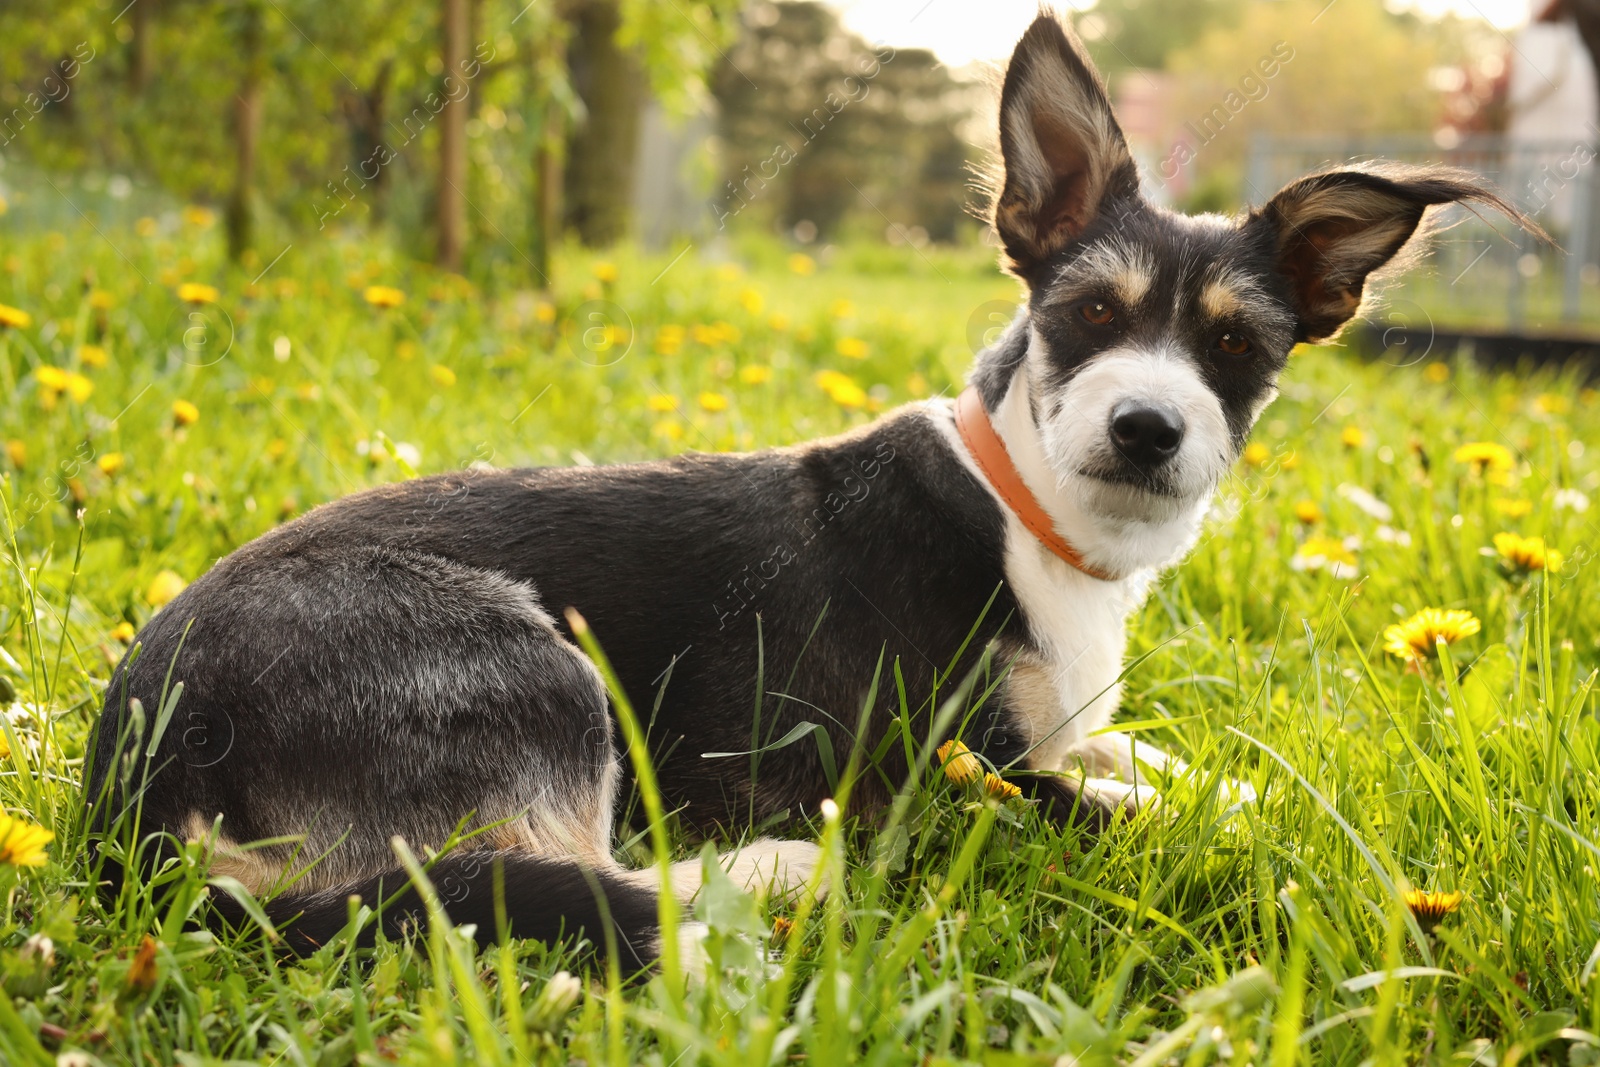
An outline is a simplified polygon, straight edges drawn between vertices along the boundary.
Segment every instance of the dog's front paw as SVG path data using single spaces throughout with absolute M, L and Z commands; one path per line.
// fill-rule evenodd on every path
M 1014 776 L 1014 780 L 1038 803 L 1041 814 L 1057 825 L 1071 825 L 1095 833 L 1101 833 L 1119 821 L 1128 822 L 1143 809 L 1152 809 L 1161 803 L 1156 788 L 1142 782 L 1125 782 L 1117 779 L 1073 776 L 1057 774 L 1026 776 Z
M 732 854 L 724 854 L 722 861 L 731 880 L 737 885 L 762 897 L 770 895 L 778 900 L 788 900 L 799 895 L 810 881 L 822 858 L 822 847 L 812 842 L 763 838 L 745 845 Z M 819 887 L 819 897 L 825 892 L 825 887 Z

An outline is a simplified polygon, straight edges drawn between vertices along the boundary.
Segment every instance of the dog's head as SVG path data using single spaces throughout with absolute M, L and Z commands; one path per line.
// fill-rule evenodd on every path
M 1000 109 L 1001 174 L 996 179 L 993 220 L 1009 269 L 1029 287 L 1027 306 L 1003 341 L 982 356 L 973 378 L 992 412 L 1018 382 L 1026 386 L 1027 410 L 1063 506 L 1115 537 L 1154 533 L 1164 526 L 1191 528 L 1243 446 L 1253 422 L 1276 393 L 1276 381 L 1296 343 L 1329 339 L 1359 311 L 1374 272 L 1400 261 L 1431 207 L 1458 201 L 1487 204 L 1530 226 L 1517 211 L 1468 172 L 1390 165 L 1328 171 L 1292 182 L 1261 207 L 1240 218 L 1182 216 L 1143 199 L 1136 167 L 1098 76 L 1076 41 L 1053 16 L 1041 15 L 1018 44 L 1005 77 Z M 1151 545 L 1185 540 L 1154 536 Z

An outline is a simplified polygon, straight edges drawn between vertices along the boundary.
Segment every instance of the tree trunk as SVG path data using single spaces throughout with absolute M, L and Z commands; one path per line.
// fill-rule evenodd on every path
M 440 174 L 437 204 L 437 263 L 448 270 L 456 271 L 461 268 L 465 241 L 467 165 L 466 141 L 467 103 L 467 81 L 463 72 L 468 60 L 470 25 L 470 5 L 468 0 L 443 0 L 442 12 L 444 83 L 440 91 L 447 101 L 440 113 Z
M 621 21 L 617 0 L 586 0 L 572 13 L 574 35 L 567 54 L 573 86 L 585 106 L 586 116 L 573 132 L 568 143 L 565 180 L 568 220 L 587 246 L 605 245 L 623 237 L 627 228 L 644 95 L 644 75 L 635 57 L 619 48 L 614 39 Z
M 531 207 L 533 220 L 531 229 L 532 263 L 539 286 L 550 288 L 551 260 L 561 223 L 563 115 L 559 102 L 550 100 L 545 103 L 533 166 L 534 187 Z
M 129 12 L 131 38 L 129 44 L 129 84 L 134 96 L 142 95 L 149 79 L 150 64 L 151 10 L 155 0 L 138 0 Z
M 226 209 L 226 226 L 230 258 L 237 262 L 254 244 L 254 189 L 261 106 L 262 82 L 261 58 L 262 48 L 262 7 L 253 2 L 246 5 L 241 13 L 239 49 L 243 72 L 234 104 L 235 173 L 233 186 Z
M 381 223 L 385 215 L 388 163 L 385 135 L 388 90 L 393 68 L 393 59 L 385 59 L 381 64 L 370 88 L 364 91 L 353 90 L 345 94 L 342 100 L 344 114 L 349 130 L 352 160 L 349 167 L 360 179 L 361 186 L 367 193 L 372 223 Z
M 1597 89 L 1600 89 L 1600 0 L 1568 0 L 1567 6 L 1573 18 L 1580 37 L 1590 57 L 1594 73 Z M 1591 138 L 1600 136 L 1600 129 L 1592 129 L 1587 132 Z M 1600 106 L 1600 93 L 1597 93 L 1597 106 Z

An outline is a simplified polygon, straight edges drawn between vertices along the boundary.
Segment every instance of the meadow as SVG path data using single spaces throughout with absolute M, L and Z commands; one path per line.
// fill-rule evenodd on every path
M 191 921 L 220 890 L 198 849 L 108 902 L 95 893 L 79 806 L 85 747 L 110 672 L 140 624 L 221 555 L 296 513 L 364 486 L 470 465 L 585 464 L 784 444 L 843 430 L 903 402 L 958 391 L 967 364 L 1018 297 L 985 250 L 844 246 L 819 253 L 752 238 L 664 253 L 563 251 L 550 291 L 436 273 L 363 234 L 294 243 L 279 259 L 228 266 L 215 216 L 193 208 L 110 228 L 8 229 L 0 253 L 0 457 L 5 567 L 0 574 L 0 806 L 0 1063 L 170 1063 L 1004 1064 L 1600 1064 L 1600 729 L 1593 692 L 1600 640 L 1593 525 L 1600 513 L 1600 397 L 1575 374 L 1486 375 L 1440 351 L 1413 365 L 1364 361 L 1335 347 L 1300 349 L 1188 562 L 1164 576 L 1134 621 L 1125 697 L 1115 728 L 1188 758 L 1196 770 L 1163 786 L 1163 804 L 1098 836 L 1051 828 L 1018 799 L 996 799 L 943 773 L 927 731 L 980 694 L 949 678 L 947 707 L 900 707 L 904 740 L 920 757 L 891 814 L 874 825 L 825 816 L 788 831 L 822 841 L 832 891 L 820 904 L 758 901 L 713 878 L 694 910 L 711 926 L 709 974 L 631 976 L 585 964 L 580 945 L 510 942 L 486 952 L 439 923 L 412 941 L 358 951 L 337 940 L 306 960 L 284 960 L 258 933 L 213 934 Z M 666 819 L 617 843 L 633 862 L 694 856 L 703 845 Z M 1260 799 L 1234 804 L 1223 781 L 1249 781 Z

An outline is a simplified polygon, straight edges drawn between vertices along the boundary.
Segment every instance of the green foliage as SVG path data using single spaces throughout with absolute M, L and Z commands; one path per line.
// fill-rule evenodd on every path
M 1300 350 L 1190 560 L 1162 578 L 1135 619 L 1120 729 L 1189 759 L 1193 772 L 1162 784 L 1164 804 L 1099 838 L 1044 827 L 1018 800 L 997 808 L 944 778 L 924 746 L 932 714 L 958 715 L 982 693 L 949 680 L 942 709 L 902 706 L 898 723 L 919 767 L 882 823 L 818 822 L 832 893 L 820 904 L 751 901 L 715 878 L 696 915 L 710 924 L 711 976 L 678 996 L 665 976 L 630 985 L 583 972 L 572 946 L 520 942 L 483 953 L 444 928 L 366 953 L 336 942 L 305 961 L 280 961 L 251 934 L 220 937 L 184 925 L 209 890 L 203 850 L 192 846 L 162 875 L 177 904 L 159 913 L 148 890 L 98 901 L 77 815 L 85 742 L 126 623 L 148 619 L 161 592 L 292 513 L 364 486 L 466 465 L 597 462 L 790 443 L 861 424 L 877 409 L 955 389 L 971 359 L 968 326 L 1017 294 L 979 251 L 840 247 L 817 261 L 748 237 L 725 263 L 622 252 L 605 264 L 567 248 L 554 293 L 477 291 L 363 237 L 299 243 L 267 272 L 227 266 L 216 221 L 162 212 L 142 231 L 116 224 L 28 236 L 12 210 L 0 259 L 0 303 L 29 313 L 29 325 L 0 330 L 4 567 L 0 575 L 0 675 L 7 687 L 0 806 L 57 834 L 43 868 L 0 867 L 0 1062 L 44 1065 L 75 1049 L 99 1062 L 702 1063 L 1210 1063 L 1592 1062 L 1599 1027 L 1600 724 L 1591 687 L 1600 653 L 1600 599 L 1592 550 L 1600 400 L 1569 377 L 1487 377 L 1466 364 L 1366 365 L 1335 349 Z M 1414 669 L 1382 650 L 1383 629 L 1425 605 L 1472 610 L 1483 629 Z M 1567 558 L 1554 572 L 1518 573 L 1486 553 L 1503 530 L 1542 535 Z M 1464 892 L 1461 908 L 1426 936 L 1396 894 L 1408 886 Z M 1473 440 L 1510 448 L 1511 466 L 1479 471 L 1453 454 Z M 1354 555 L 1353 574 L 1313 562 L 1318 537 Z M 173 287 L 188 280 L 217 286 L 217 303 L 183 305 Z M 609 330 L 573 321 L 594 300 L 615 305 Z M 398 308 L 367 303 L 371 283 L 405 292 Z M 1228 780 L 1249 781 L 1260 801 L 1237 805 Z M 666 845 L 690 857 L 702 844 L 673 832 Z M 884 664 L 877 685 L 896 693 L 895 664 Z

